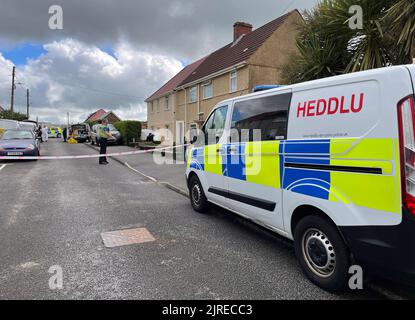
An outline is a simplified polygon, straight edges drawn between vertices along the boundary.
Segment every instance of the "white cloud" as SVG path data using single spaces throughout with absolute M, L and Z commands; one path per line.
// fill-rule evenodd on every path
M 63 40 L 49 43 L 44 46 L 46 53 L 18 68 L 18 79 L 31 89 L 32 103 L 31 115 L 38 115 L 41 120 L 64 122 L 68 111 L 74 121 L 83 121 L 88 114 L 100 108 L 116 111 L 121 118 L 144 120 L 146 115 L 144 100 L 184 66 L 175 58 L 137 50 L 126 42 L 119 42 L 114 48 L 114 57 L 93 45 L 89 45 L 73 39 L 68 38 Z M 8 97 L 10 93 L 10 79 L 7 75 L 11 73 L 12 63 L 5 59 L 0 53 L 0 104 L 8 105 L 3 97 Z M 16 101 L 16 110 L 25 110 L 25 100 L 20 96 Z M 16 95 L 23 94 L 24 89 L 18 86 Z

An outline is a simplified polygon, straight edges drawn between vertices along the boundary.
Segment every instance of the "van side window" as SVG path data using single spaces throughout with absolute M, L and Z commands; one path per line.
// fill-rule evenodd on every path
M 205 143 L 206 145 L 218 143 L 224 131 L 226 119 L 228 108 L 228 106 L 223 106 L 216 109 L 211 115 L 202 129 L 205 136 Z
M 288 113 L 292 95 L 291 92 L 277 95 L 254 99 L 244 101 L 236 102 L 233 111 L 231 127 L 232 131 L 231 142 L 237 142 L 262 141 L 281 140 L 286 139 L 287 135 Z M 262 131 L 257 131 L 258 129 Z

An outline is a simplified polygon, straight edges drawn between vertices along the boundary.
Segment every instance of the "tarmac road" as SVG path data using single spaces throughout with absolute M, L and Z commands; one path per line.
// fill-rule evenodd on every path
M 215 208 L 209 215 L 199 215 L 193 211 L 187 198 L 144 178 L 111 159 L 109 166 L 98 166 L 98 159 L 0 163 L 0 299 L 375 299 L 381 297 L 369 290 L 338 295 L 329 294 L 310 283 L 302 274 L 297 263 L 290 243 L 228 212 Z M 113 248 L 105 248 L 101 236 L 102 232 L 131 228 L 144 227 L 153 235 L 156 241 Z M 93 154 L 97 152 L 83 145 L 71 145 L 53 139 L 42 145 L 42 155 Z M 49 279 L 53 274 L 47 272 L 51 266 L 61 266 L 63 274 L 63 287 L 59 290 L 50 290 Z

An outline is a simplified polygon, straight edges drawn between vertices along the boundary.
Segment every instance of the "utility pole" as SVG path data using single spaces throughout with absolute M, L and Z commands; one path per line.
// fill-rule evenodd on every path
M 30 106 L 29 101 L 29 90 L 28 88 L 26 93 L 27 107 L 27 118 L 29 119 L 30 114 L 29 111 Z
M 12 76 L 12 80 L 11 97 L 11 104 L 10 109 L 13 114 L 14 111 L 14 102 L 15 86 L 15 68 L 17 67 L 13 66 Z

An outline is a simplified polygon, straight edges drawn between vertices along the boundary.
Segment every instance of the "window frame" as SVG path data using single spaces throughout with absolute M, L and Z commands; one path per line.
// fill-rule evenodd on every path
M 204 100 L 210 99 L 213 98 L 213 82 L 214 81 L 210 80 L 209 81 L 202 83 L 202 96 Z M 210 87 L 210 96 L 206 96 L 205 93 L 205 89 L 206 87 Z
M 238 91 L 238 74 L 237 70 L 234 70 L 230 72 L 229 79 L 229 91 L 230 93 L 234 93 Z M 232 85 L 232 81 L 235 80 L 235 88 L 233 89 Z
M 165 103 L 164 110 L 170 110 L 170 104 L 169 106 L 170 101 L 169 97 L 167 94 L 164 98 Z
M 189 88 L 188 103 L 196 103 L 198 100 L 198 86 L 193 86 Z M 195 92 L 195 98 L 193 101 L 192 97 L 192 93 L 193 89 Z

